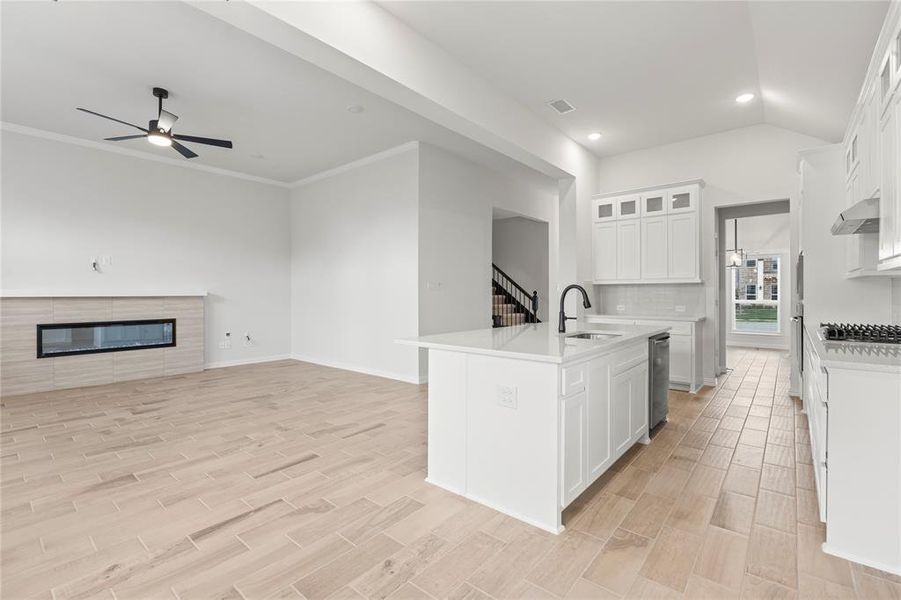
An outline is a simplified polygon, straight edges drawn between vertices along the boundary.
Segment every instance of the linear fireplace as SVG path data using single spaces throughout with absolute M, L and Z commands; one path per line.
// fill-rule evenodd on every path
M 176 346 L 176 319 L 152 319 L 101 322 L 37 324 L 37 358 L 55 357 L 86 354 L 125 351 Z

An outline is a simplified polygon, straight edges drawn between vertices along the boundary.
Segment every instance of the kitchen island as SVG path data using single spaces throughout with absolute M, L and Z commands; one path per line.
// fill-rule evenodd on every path
M 568 334 L 559 334 L 555 327 L 545 323 L 433 335 L 400 342 L 429 349 L 428 442 L 428 482 L 553 533 L 562 532 L 561 511 L 635 443 L 648 443 L 648 338 L 663 332 L 668 328 L 615 324 L 578 323 L 570 325 Z

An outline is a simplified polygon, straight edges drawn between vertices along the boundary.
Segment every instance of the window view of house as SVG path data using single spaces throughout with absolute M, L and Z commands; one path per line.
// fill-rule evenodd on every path
M 732 269 L 732 313 L 733 331 L 739 333 L 761 333 L 780 334 L 779 295 L 780 261 L 778 256 L 758 256 L 746 260 L 743 266 Z

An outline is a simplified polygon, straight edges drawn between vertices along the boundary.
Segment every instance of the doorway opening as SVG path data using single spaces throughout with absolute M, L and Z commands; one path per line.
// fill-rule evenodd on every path
M 492 213 L 492 323 L 496 327 L 548 321 L 549 270 L 549 231 L 547 222 L 495 207 Z
M 717 311 L 716 362 L 718 376 L 727 370 L 727 351 L 731 348 L 755 348 L 779 350 L 787 353 L 791 351 L 793 338 L 791 317 L 793 303 L 792 292 L 792 235 L 789 200 L 780 200 L 716 208 L 717 232 Z

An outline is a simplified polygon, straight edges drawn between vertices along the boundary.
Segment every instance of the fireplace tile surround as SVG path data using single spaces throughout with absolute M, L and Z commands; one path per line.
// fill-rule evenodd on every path
M 203 296 L 143 296 L 136 297 L 0 297 L 0 395 L 6 396 L 109 383 L 201 371 L 204 366 L 204 329 Z M 173 347 L 43 358 L 37 359 L 36 324 L 175 318 L 178 324 L 177 345 Z

